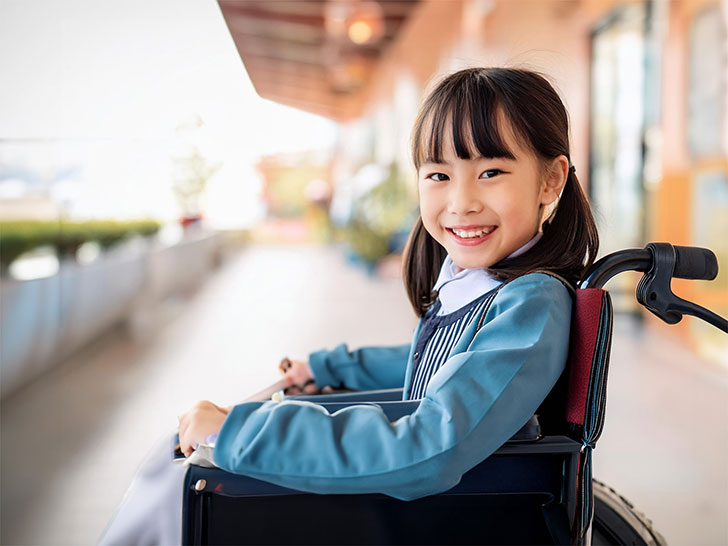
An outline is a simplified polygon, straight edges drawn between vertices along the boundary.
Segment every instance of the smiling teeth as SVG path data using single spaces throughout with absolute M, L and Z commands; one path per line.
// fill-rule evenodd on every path
M 493 231 L 494 227 L 490 227 L 492 228 L 488 228 L 476 231 L 468 231 L 452 229 L 453 233 L 462 238 L 476 238 L 481 237 L 490 233 Z

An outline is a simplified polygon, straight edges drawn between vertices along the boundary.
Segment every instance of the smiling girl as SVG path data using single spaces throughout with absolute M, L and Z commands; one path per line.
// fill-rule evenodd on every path
M 570 288 L 596 256 L 598 239 L 591 213 L 570 161 L 567 114 L 559 97 L 545 78 L 530 71 L 499 68 L 475 68 L 456 72 L 439 83 L 423 103 L 412 134 L 412 155 L 417 173 L 421 214 L 412 231 L 404 259 L 404 281 L 409 298 L 420 320 L 411 343 L 394 347 L 368 347 L 351 351 L 344 345 L 310 354 L 308 361 L 294 361 L 283 370 L 291 384 L 342 387 L 359 390 L 403 387 L 403 398 L 421 400 L 415 412 L 391 423 L 381 409 L 373 405 L 356 405 L 332 414 L 312 401 L 295 400 L 248 402 L 227 409 L 202 401 L 181 417 L 179 433 L 182 451 L 187 455 L 215 434 L 214 462 L 221 468 L 299 490 L 320 493 L 383 493 L 406 501 L 446 491 L 458 483 L 462 475 L 504 444 L 538 409 L 563 372 L 567 356 L 572 302 Z M 180 515 L 181 485 L 164 502 Z

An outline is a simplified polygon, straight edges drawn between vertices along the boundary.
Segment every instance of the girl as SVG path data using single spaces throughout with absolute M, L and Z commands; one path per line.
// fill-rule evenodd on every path
M 457 72 L 441 81 L 422 104 L 412 135 L 412 155 L 417 172 L 421 215 L 411 233 L 404 259 L 404 279 L 409 298 L 420 319 L 411 344 L 394 347 L 372 347 L 349 351 L 345 345 L 311 354 L 308 360 L 285 365 L 285 379 L 291 384 L 369 389 L 404 388 L 403 399 L 422 399 L 416 411 L 391 423 L 377 406 L 359 405 L 331 414 L 313 402 L 296 400 L 247 402 L 228 409 L 201 401 L 179 419 L 180 446 L 185 456 L 217 434 L 213 460 L 221 468 L 296 489 L 318 493 L 383 493 L 406 501 L 448 490 L 458 483 L 462 475 L 502 445 L 534 414 L 559 379 L 567 357 L 571 302 L 568 284 L 573 285 L 595 258 L 599 241 L 591 213 L 570 161 L 567 113 L 558 95 L 544 77 L 524 69 L 474 68 Z M 178 524 L 180 507 L 178 499 L 173 506 Z

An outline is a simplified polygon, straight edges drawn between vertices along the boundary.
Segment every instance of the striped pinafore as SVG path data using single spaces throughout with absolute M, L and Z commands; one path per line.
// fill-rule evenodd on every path
M 477 298 L 458 310 L 444 315 L 437 315 L 442 303 L 438 299 L 424 317 L 416 343 L 413 356 L 414 363 L 408 399 L 412 400 L 423 398 L 427 386 L 432 377 L 445 362 L 467 327 L 478 317 L 486 311 L 498 290 L 499 286 Z

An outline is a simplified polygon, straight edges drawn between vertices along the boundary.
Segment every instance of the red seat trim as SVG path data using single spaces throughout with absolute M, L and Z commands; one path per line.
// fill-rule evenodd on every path
M 598 288 L 576 289 L 570 337 L 570 345 L 568 366 L 569 370 L 566 416 L 568 422 L 583 426 L 585 417 L 590 378 L 597 340 L 600 328 L 601 309 L 604 304 L 605 291 Z

